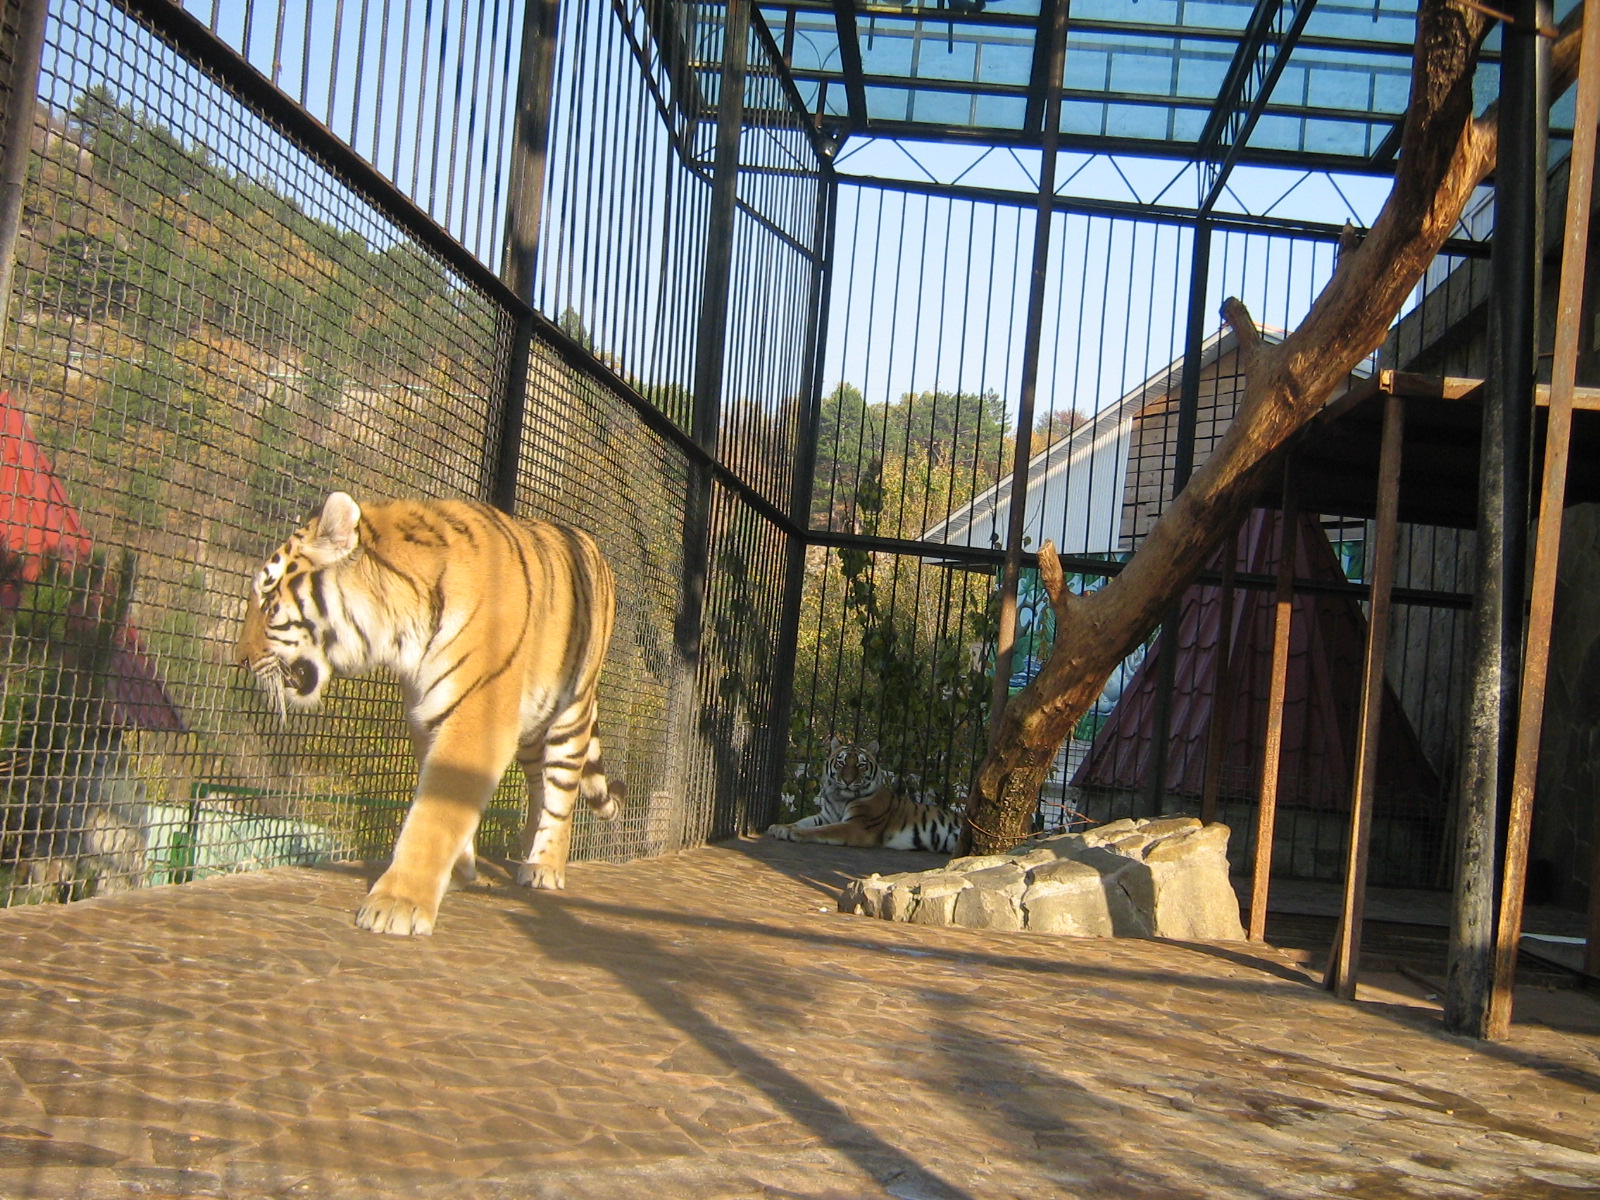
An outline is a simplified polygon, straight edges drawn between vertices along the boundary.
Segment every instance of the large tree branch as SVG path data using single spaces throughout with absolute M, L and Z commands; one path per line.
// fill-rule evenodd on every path
M 1037 677 L 1006 706 L 990 751 L 978 771 L 968 805 L 970 849 L 981 853 L 999 851 L 1022 839 L 1048 765 L 1079 716 L 1096 700 L 1112 670 L 1154 629 L 1225 537 L 1238 525 L 1290 436 L 1305 425 L 1352 369 L 1381 345 L 1392 321 L 1460 218 L 1466 202 L 1495 162 L 1497 127 L 1492 114 L 1473 120 L 1472 76 L 1489 23 L 1487 16 L 1449 0 L 1421 0 L 1409 104 L 1394 185 L 1381 213 L 1361 243 L 1342 254 L 1330 279 L 1300 326 L 1276 345 L 1261 344 L 1243 306 L 1232 301 L 1227 316 L 1238 337 L 1246 375 L 1246 387 L 1228 432 L 1147 534 L 1137 553 L 1101 591 L 1057 606 L 1056 646 Z

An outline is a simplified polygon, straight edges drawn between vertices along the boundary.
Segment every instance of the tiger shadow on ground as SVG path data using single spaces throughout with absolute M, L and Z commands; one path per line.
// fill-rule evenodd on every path
M 746 836 L 716 843 L 719 848 L 733 851 L 799 882 L 835 902 L 848 883 L 874 874 L 885 875 L 933 870 L 945 867 L 951 856 L 920 851 L 896 850 L 879 847 L 847 847 Z
M 737 955 L 724 943 L 716 956 L 655 929 L 630 927 L 627 908 L 605 911 L 562 893 L 528 893 L 526 910 L 512 918 L 541 955 L 564 970 L 601 972 L 622 986 L 641 1006 L 759 1094 L 777 1112 L 876 1181 L 894 1183 L 894 1195 L 913 1195 L 922 1200 L 977 1200 L 976 1195 L 919 1162 L 810 1082 L 803 1069 L 790 1067 L 770 1048 L 762 1046 L 761 1025 L 788 1030 L 801 1025 L 805 1009 L 816 1000 L 794 972 L 757 956 Z M 718 1015 L 713 997 L 719 993 L 734 1000 L 752 1027 L 738 1030 Z

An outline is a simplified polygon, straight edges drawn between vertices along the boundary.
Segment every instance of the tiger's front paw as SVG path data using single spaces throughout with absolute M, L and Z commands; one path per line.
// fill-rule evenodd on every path
M 766 831 L 766 835 L 780 840 L 797 840 L 794 835 L 792 824 L 772 824 Z
M 565 878 L 564 867 L 551 866 L 534 863 L 522 863 L 518 871 L 518 884 L 539 890 L 561 890 L 565 888 Z
M 356 919 L 357 926 L 377 933 L 405 936 L 427 936 L 433 932 L 439 903 L 437 898 L 420 896 L 399 882 L 391 881 L 387 872 L 372 888 L 358 912 Z

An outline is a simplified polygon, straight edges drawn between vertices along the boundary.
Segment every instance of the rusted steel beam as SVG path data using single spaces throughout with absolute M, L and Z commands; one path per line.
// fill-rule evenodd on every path
M 1283 711 L 1287 687 L 1298 510 L 1292 462 L 1285 465 L 1283 502 L 1281 513 L 1271 669 L 1258 806 L 1248 938 L 1253 941 L 1264 941 L 1270 880 L 1282 744 Z
M 1216 819 L 1222 771 L 1227 749 L 1227 736 L 1231 722 L 1234 691 L 1232 675 L 1232 626 L 1235 597 L 1235 580 L 1240 531 L 1236 530 L 1227 545 L 1220 590 L 1220 620 L 1216 650 L 1217 662 L 1214 690 L 1208 727 L 1205 766 L 1200 811 L 1201 822 L 1210 823 Z
M 1505 851 L 1503 885 L 1495 940 L 1493 981 L 1486 1030 L 1489 1039 L 1502 1039 L 1509 1035 L 1514 977 L 1520 936 L 1534 788 L 1536 784 L 1565 493 L 1593 186 L 1597 125 L 1600 121 L 1600 0 L 1586 0 L 1567 201 L 1541 499 L 1536 538 Z M 1596 889 L 1591 885 L 1591 925 Z M 1595 954 L 1592 938 L 1587 953 Z
M 1354 999 L 1360 951 L 1371 827 L 1385 686 L 1385 672 L 1397 536 L 1399 484 L 1404 423 L 1403 399 L 1392 393 L 1386 396 L 1379 467 L 1379 487 L 1375 550 L 1371 565 L 1371 597 L 1356 747 L 1356 769 L 1352 787 L 1351 818 L 1341 913 L 1323 984 L 1342 999 Z

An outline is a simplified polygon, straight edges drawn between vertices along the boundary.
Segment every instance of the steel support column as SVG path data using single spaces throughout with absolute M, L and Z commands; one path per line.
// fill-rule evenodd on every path
M 1040 176 L 1020 387 L 1004 567 L 1001 592 L 989 729 L 991 744 L 997 735 L 1008 698 L 1016 631 L 1017 595 L 1021 566 L 1034 408 L 1037 389 L 1057 162 L 1068 6 L 1065 2 L 1051 5 L 1049 74 L 1042 137 Z
M 3 131 L 3 158 L 0 162 L 0 337 L 4 337 L 7 327 L 16 242 L 19 234 L 22 203 L 37 108 L 39 71 L 48 9 L 47 0 L 21 0 L 12 54 L 12 77 L 7 83 Z
M 744 120 L 744 94 L 748 63 L 750 0 L 730 0 L 726 7 L 708 231 L 696 341 L 691 436 L 713 462 L 717 452 L 724 378 L 741 134 Z M 666 790 L 675 804 L 685 803 L 693 767 L 694 721 L 709 562 L 714 474 L 709 461 L 690 458 L 687 463 L 681 589 L 674 631 L 675 662 L 668 700 L 669 776 Z
M 532 309 L 534 277 L 540 229 L 561 0 L 530 0 L 524 12 L 517 95 L 512 142 L 505 239 L 501 276 L 507 285 Z M 517 321 L 503 389 L 497 451 L 489 486 L 491 502 L 507 513 L 515 512 L 525 410 L 527 377 L 532 331 L 531 319 Z
M 1534 377 L 1534 266 L 1539 252 L 1537 179 L 1546 169 L 1540 149 L 1533 0 L 1521 0 L 1511 8 L 1519 22 L 1505 25 L 1501 67 L 1500 131 L 1489 311 L 1489 369 L 1484 394 L 1476 555 L 1476 599 L 1469 636 L 1469 677 L 1459 794 L 1457 865 L 1444 1012 L 1449 1029 L 1478 1037 L 1488 1036 L 1501 823 L 1509 793 L 1521 655 L 1530 434 Z
M 1521 931 L 1523 896 L 1544 710 L 1578 358 L 1591 217 L 1597 130 L 1600 119 L 1600 0 L 1585 0 L 1573 141 L 1571 149 L 1541 495 L 1533 564 L 1531 597 L 1520 694 L 1501 900 L 1487 1028 L 1489 1038 L 1502 1039 L 1509 1035 L 1514 977 Z M 1591 933 L 1586 959 L 1592 971 L 1600 952 Z
M 790 502 L 790 519 L 795 529 L 787 535 L 784 596 L 774 674 L 772 710 L 773 748 L 766 791 L 767 821 L 775 817 L 774 806 L 782 788 L 793 702 L 794 672 L 803 597 L 810 511 L 813 496 L 817 434 L 825 366 L 822 350 L 827 338 L 835 237 L 834 216 L 837 204 L 837 182 L 826 162 L 818 181 L 816 216 L 819 245 L 814 258 L 805 373 L 808 391 L 807 405 L 798 433 L 798 450 Z
M 1199 394 L 1206 333 L 1206 308 L 1212 228 L 1209 222 L 1201 218 L 1194 227 L 1184 360 L 1180 390 L 1173 473 L 1172 499 L 1182 492 L 1193 472 L 1198 421 Z M 1149 775 L 1146 781 L 1145 809 L 1149 816 L 1159 815 L 1163 810 L 1169 761 L 1173 696 L 1176 689 L 1177 635 L 1182 605 L 1174 604 L 1164 618 L 1160 635 Z

